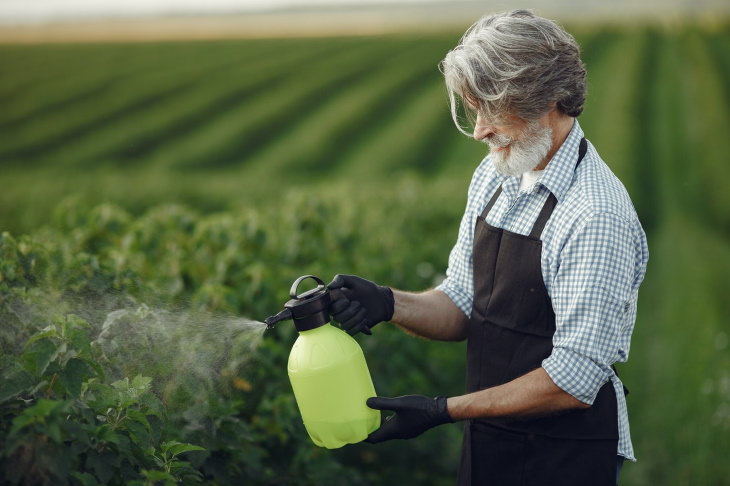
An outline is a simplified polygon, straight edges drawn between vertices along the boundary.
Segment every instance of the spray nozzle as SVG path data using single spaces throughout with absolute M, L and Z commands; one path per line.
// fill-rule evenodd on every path
M 298 278 L 293 284 L 290 290 L 290 295 L 291 299 L 284 306 L 284 310 L 273 316 L 266 318 L 267 329 L 273 329 L 274 325 L 282 320 L 293 319 L 296 329 L 300 332 L 310 330 L 321 326 L 328 323 L 330 319 L 329 314 L 329 308 L 331 300 L 330 291 L 325 285 L 323 281 L 317 277 L 312 275 L 306 275 Z M 301 294 L 297 294 L 298 288 L 302 281 L 308 279 L 313 279 L 318 285 L 313 289 L 306 291 Z
M 286 308 L 275 315 L 266 318 L 264 322 L 266 323 L 266 329 L 269 330 L 273 329 L 278 322 L 285 320 L 292 319 L 292 313 L 290 309 Z

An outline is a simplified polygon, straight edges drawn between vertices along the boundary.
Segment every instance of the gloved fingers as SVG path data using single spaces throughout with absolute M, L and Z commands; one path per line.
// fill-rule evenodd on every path
M 361 318 L 361 315 L 364 314 L 365 310 L 358 301 L 348 301 L 348 305 L 344 307 L 338 304 L 340 301 L 336 302 L 337 306 L 331 305 L 330 312 L 337 321 L 341 323 L 349 323 L 354 326 Z
M 335 301 L 344 297 L 344 295 L 342 292 L 341 288 L 326 288 L 329 293 L 330 297 L 332 301 Z
M 345 280 L 343 275 L 339 274 L 338 273 L 328 285 L 327 283 L 327 288 L 331 290 L 334 289 L 338 289 L 344 286 L 345 284 Z
M 356 286 L 362 279 L 359 277 L 353 275 L 341 274 L 337 274 L 333 279 L 327 286 L 329 290 L 345 288 L 352 288 Z
M 333 315 L 334 320 L 340 323 L 342 328 L 346 330 L 358 325 L 364 320 L 365 309 L 359 308 L 358 309 L 353 316 L 351 313 L 346 316 L 342 315 L 342 313 L 337 315 Z M 349 307 L 344 311 L 346 312 L 353 306 L 347 306 Z
M 341 288 L 330 289 L 330 293 L 331 302 L 330 307 L 335 306 L 335 304 L 341 305 L 342 302 L 348 303 L 351 301 L 359 300 L 356 293 L 350 289 L 345 287 Z
M 348 334 L 353 335 L 361 332 L 368 335 L 372 334 L 365 318 L 367 310 L 361 306 L 358 301 L 337 301 L 330 309 L 333 319 L 337 322 L 341 324 L 341 326 Z
M 350 306 L 352 302 L 346 298 L 342 298 L 334 301 L 330 307 L 330 314 L 334 316 L 339 323 L 338 315 Z
M 366 400 L 366 405 L 370 408 L 378 410 L 385 410 L 397 412 L 407 409 L 413 408 L 403 403 L 402 397 L 395 398 L 383 397 L 371 397 Z
M 338 300 L 333 302 L 330 306 L 329 313 L 334 317 L 335 317 L 345 310 L 349 306 L 351 302 L 347 299 Z
M 421 395 L 407 395 L 395 398 L 381 397 L 372 397 L 367 399 L 366 403 L 368 407 L 378 410 L 388 410 L 396 412 L 384 420 L 380 428 L 370 434 L 366 440 L 370 444 L 395 439 L 411 439 L 436 426 L 453 421 L 448 414 L 446 398 L 441 396 L 432 398 Z
M 361 277 L 353 275 L 337 274 L 327 286 L 328 290 L 341 290 L 345 296 L 351 299 L 354 297 L 365 295 L 371 295 L 377 292 L 377 284 Z
M 367 325 L 365 321 L 360 321 L 359 323 L 349 328 L 345 329 L 348 334 L 352 336 L 360 332 L 367 335 L 372 335 L 372 331 L 371 331 L 369 326 Z
M 364 441 L 373 444 L 400 437 L 397 436 L 399 426 L 396 413 L 385 418 L 383 422 L 379 428 L 371 433 Z
M 365 319 L 366 309 L 361 307 L 356 313 L 356 314 L 352 316 L 348 319 L 343 321 L 342 324 L 343 328 L 347 330 L 356 327 L 367 326 L 367 320 Z

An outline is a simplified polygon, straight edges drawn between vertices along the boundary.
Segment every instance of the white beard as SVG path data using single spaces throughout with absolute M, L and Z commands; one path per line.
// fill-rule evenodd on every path
M 484 140 L 490 147 L 489 158 L 499 172 L 508 176 L 518 176 L 525 172 L 532 170 L 546 157 L 552 145 L 552 128 L 548 127 L 541 127 L 537 121 L 532 121 L 527 126 L 519 139 L 497 134 L 489 140 Z M 508 150 L 495 150 L 496 148 L 503 147 L 510 145 Z

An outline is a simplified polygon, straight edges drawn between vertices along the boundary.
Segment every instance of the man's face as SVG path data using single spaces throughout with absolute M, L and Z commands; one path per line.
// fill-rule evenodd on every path
M 515 116 L 510 116 L 505 119 L 490 123 L 478 114 L 473 138 L 490 146 L 490 160 L 501 174 L 512 176 L 517 176 L 534 169 L 543 162 L 552 145 L 552 130 L 543 118 L 529 122 Z

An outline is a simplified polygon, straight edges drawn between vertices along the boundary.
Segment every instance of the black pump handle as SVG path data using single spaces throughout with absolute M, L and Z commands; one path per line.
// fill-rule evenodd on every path
M 290 290 L 290 297 L 293 299 L 302 299 L 305 295 L 310 294 L 324 290 L 325 286 L 324 282 L 319 278 L 313 275 L 306 275 L 300 277 L 294 281 Z M 297 295 L 297 289 L 301 282 L 309 278 L 315 280 L 319 285 L 314 289 L 307 291 L 303 294 Z

